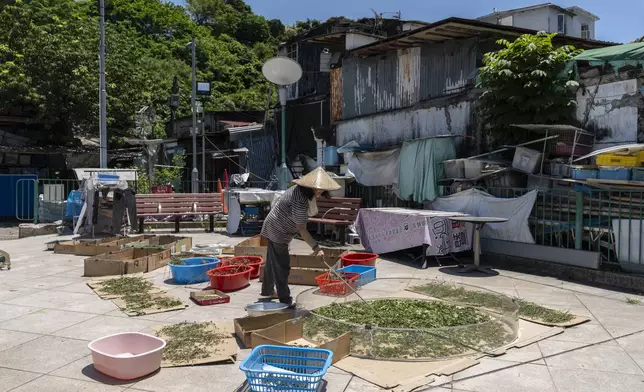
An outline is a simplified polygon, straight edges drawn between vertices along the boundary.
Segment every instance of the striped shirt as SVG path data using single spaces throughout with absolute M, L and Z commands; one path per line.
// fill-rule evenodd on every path
M 285 191 L 276 204 L 271 210 L 264 222 L 262 228 L 261 235 L 275 243 L 286 244 L 290 243 L 297 233 L 297 226 L 306 224 L 308 217 L 309 200 L 298 186 L 294 186 Z

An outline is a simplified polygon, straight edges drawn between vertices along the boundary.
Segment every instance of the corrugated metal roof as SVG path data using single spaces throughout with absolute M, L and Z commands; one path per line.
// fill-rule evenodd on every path
M 516 37 L 523 34 L 534 34 L 538 31 L 510 26 L 498 25 L 470 19 L 452 17 L 426 25 L 427 26 L 412 30 L 354 49 L 351 53 L 362 55 L 370 55 L 405 48 L 421 46 L 428 43 L 447 41 L 457 39 L 473 38 L 485 34 L 504 35 L 510 37 Z M 554 38 L 555 42 L 571 43 L 580 48 L 596 48 L 617 45 L 617 43 L 585 39 L 561 35 Z

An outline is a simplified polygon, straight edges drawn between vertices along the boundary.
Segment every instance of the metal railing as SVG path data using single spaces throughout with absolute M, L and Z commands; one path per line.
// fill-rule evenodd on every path
M 597 189 L 579 185 L 569 189 L 556 189 L 538 190 L 538 195 L 530 215 L 528 223 L 536 244 L 596 252 L 601 254 L 602 262 L 606 264 L 629 264 L 644 267 L 644 191 L 638 191 L 607 189 Z M 512 198 L 521 196 L 532 190 L 523 188 L 488 188 L 484 190 L 496 197 Z M 450 193 L 446 189 L 445 195 Z

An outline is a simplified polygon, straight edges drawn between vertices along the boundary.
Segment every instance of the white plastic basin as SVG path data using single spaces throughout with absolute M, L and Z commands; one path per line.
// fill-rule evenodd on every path
M 91 342 L 88 346 L 92 354 L 93 363 L 96 370 L 111 377 L 122 380 L 129 380 L 139 378 L 154 372 L 160 368 L 165 341 L 153 336 L 136 332 L 125 332 L 100 338 Z

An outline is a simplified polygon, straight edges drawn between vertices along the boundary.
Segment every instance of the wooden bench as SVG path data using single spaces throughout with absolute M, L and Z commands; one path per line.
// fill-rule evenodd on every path
M 210 221 L 209 231 L 214 232 L 214 221 L 215 215 L 222 214 L 223 210 L 222 197 L 221 193 L 184 194 L 176 193 L 168 193 L 164 194 L 136 194 L 136 200 L 137 216 L 139 220 L 139 233 L 143 232 L 144 221 L 146 217 L 162 217 L 173 216 L 175 221 L 175 232 L 179 232 L 181 219 L 184 215 L 209 215 Z
M 361 202 L 361 198 L 342 198 L 338 197 L 324 198 L 317 198 L 318 213 L 315 217 L 309 218 L 308 222 L 337 226 L 339 229 L 339 235 L 342 246 L 346 244 L 346 227 L 354 223 L 357 217 Z

